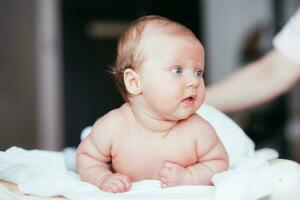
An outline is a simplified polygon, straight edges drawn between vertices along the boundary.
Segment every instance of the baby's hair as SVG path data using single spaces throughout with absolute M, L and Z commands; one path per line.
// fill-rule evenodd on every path
M 179 23 L 164 17 L 156 15 L 149 15 L 136 19 L 138 20 L 133 21 L 121 35 L 118 41 L 117 50 L 117 55 L 116 60 L 114 64 L 111 69 L 111 71 L 114 76 L 116 84 L 124 100 L 128 102 L 128 96 L 130 95 L 126 89 L 124 81 L 124 71 L 129 68 L 137 71 L 143 62 L 141 43 L 143 36 L 145 33 L 148 26 L 157 29 L 148 33 L 162 33 L 179 36 L 190 36 L 196 38 L 192 31 L 185 26 Z

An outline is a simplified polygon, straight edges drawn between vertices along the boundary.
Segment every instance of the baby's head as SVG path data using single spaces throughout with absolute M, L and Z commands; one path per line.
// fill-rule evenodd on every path
M 160 97 L 160 101 L 169 101 L 177 96 L 191 97 L 187 95 L 193 95 L 190 99 L 194 101 L 194 96 L 197 95 L 197 106 L 201 105 L 204 99 L 205 91 L 202 75 L 204 68 L 204 51 L 202 45 L 190 29 L 181 24 L 166 18 L 159 16 L 151 15 L 142 17 L 130 24 L 123 34 L 119 38 L 116 61 L 113 70 L 117 85 L 124 99 L 128 102 L 141 94 L 147 98 L 147 103 L 155 101 L 155 98 Z M 202 87 L 184 89 L 188 83 L 188 81 L 197 83 Z M 151 97 L 154 93 L 157 97 Z
M 129 68 L 137 71 L 142 67 L 144 59 L 145 53 L 143 47 L 143 40 L 147 40 L 147 36 L 158 33 L 164 33 L 180 37 L 184 36 L 193 38 L 197 40 L 196 36 L 194 35 L 192 31 L 183 25 L 179 23 L 163 17 L 155 15 L 151 15 L 142 17 L 131 23 L 119 38 L 117 49 L 117 56 L 116 61 L 113 67 L 113 71 L 118 89 L 119 89 L 122 96 L 126 101 L 131 94 L 127 91 L 124 81 L 124 71 Z

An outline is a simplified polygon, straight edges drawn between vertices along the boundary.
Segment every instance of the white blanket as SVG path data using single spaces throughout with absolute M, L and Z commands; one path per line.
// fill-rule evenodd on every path
M 225 172 L 218 174 L 213 177 L 214 186 L 181 186 L 164 189 L 160 189 L 160 182 L 156 180 L 149 180 L 133 183 L 131 190 L 125 193 L 117 194 L 102 192 L 94 186 L 88 183 L 80 181 L 78 174 L 68 169 L 65 161 L 70 165 L 74 165 L 75 151 L 56 152 L 37 150 L 28 151 L 17 147 L 13 147 L 4 152 L 0 152 L 0 179 L 8 181 L 17 184 L 18 188 L 21 192 L 46 197 L 62 195 L 71 200 L 131 199 L 182 199 L 187 200 L 191 199 L 212 200 L 255 200 L 266 196 L 272 193 L 274 187 L 273 183 L 274 181 L 267 160 L 277 157 L 277 152 L 270 150 L 255 152 L 253 143 L 236 124 L 223 114 L 216 110 L 208 106 L 204 106 L 200 109 L 199 114 L 211 123 L 215 128 L 229 155 L 231 169 Z
M 219 200 L 223 199 L 240 200 L 254 200 L 271 194 L 273 186 L 273 180 L 270 171 L 269 166 L 265 160 L 253 157 L 246 160 L 237 169 L 228 171 L 214 176 L 214 182 L 216 186 L 181 186 L 164 189 L 160 189 L 160 182 L 155 180 L 149 180 L 133 183 L 131 190 L 127 193 L 113 194 L 102 192 L 99 189 L 88 183 L 80 181 L 78 175 L 72 171 L 67 170 L 64 163 L 64 153 L 36 150 L 29 151 L 17 147 L 13 147 L 4 152 L 0 152 L 0 179 L 8 181 L 17 184 L 20 191 L 24 193 L 47 197 L 62 195 L 73 200 L 98 199 L 183 199 L 187 200 L 192 199 L 211 200 L 215 199 Z

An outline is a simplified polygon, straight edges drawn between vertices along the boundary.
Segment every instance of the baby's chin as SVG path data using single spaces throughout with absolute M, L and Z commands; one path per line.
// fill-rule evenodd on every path
M 193 115 L 199 110 L 200 106 L 198 106 L 194 108 L 191 112 L 187 113 L 186 114 L 182 116 L 181 120 L 183 120 L 187 119 Z
M 159 115 L 164 119 L 170 121 L 179 121 L 187 119 L 191 116 L 195 114 L 199 109 L 202 104 L 198 104 L 188 108 L 189 107 L 180 107 L 176 110 L 170 110 L 166 112 L 166 111 L 162 113 L 156 113 Z
M 194 112 L 190 113 L 190 114 L 186 116 L 181 119 L 182 120 L 188 119 L 190 117 L 196 113 Z
M 178 121 L 185 120 L 192 116 L 194 113 L 195 115 L 195 112 L 191 112 L 189 113 L 182 113 L 174 116 L 173 114 L 173 116 L 169 116 L 168 119 L 169 120 L 174 121 Z

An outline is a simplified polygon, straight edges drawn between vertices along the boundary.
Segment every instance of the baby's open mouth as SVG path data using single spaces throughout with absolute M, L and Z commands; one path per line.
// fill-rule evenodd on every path
M 182 100 L 183 102 L 190 103 L 194 101 L 195 101 L 195 96 L 190 96 Z
M 188 101 L 193 101 L 194 99 L 194 97 L 189 97 L 184 100 Z

